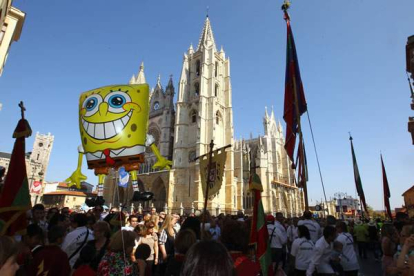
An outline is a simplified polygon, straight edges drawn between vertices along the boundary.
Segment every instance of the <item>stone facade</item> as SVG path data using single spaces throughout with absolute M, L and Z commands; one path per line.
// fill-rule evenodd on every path
M 295 185 L 294 172 L 283 148 L 284 142 L 282 125 L 276 122 L 273 111 L 270 116 L 265 111 L 264 124 L 265 136 L 254 139 L 242 140 L 234 140 L 231 79 L 230 74 L 230 61 L 222 48 L 218 51 L 214 38 L 209 18 L 207 17 L 196 49 L 191 45 L 183 57 L 182 71 L 178 85 L 178 94 L 175 113 L 173 104 L 174 90 L 173 82 L 171 76 L 164 93 L 159 77 L 150 97 L 149 133 L 153 135 L 162 155 L 173 161 L 173 168 L 169 171 L 152 171 L 151 166 L 156 162 L 152 152 L 146 152 L 146 162 L 140 170 L 139 178 L 142 188 L 155 194 L 153 202 L 145 203 L 144 208 L 153 205 L 160 210 L 166 208 L 174 212 L 189 212 L 203 208 L 204 201 L 201 186 L 199 161 L 195 158 L 208 153 L 210 141 L 214 141 L 215 149 L 231 145 L 226 151 L 227 157 L 222 186 L 219 194 L 209 201 L 208 208 L 214 214 L 222 212 L 234 213 L 240 210 L 251 212 L 252 198 L 248 190 L 248 178 L 251 164 L 255 163 L 264 187 L 263 200 L 265 212 L 282 212 L 287 216 L 299 215 L 304 210 L 303 193 Z M 116 184 L 116 173 L 112 172 L 106 180 L 104 194 L 107 204 L 131 204 L 132 188 L 119 188 Z M 138 74 L 132 76 L 130 83 L 145 83 L 144 67 L 142 63 Z M 250 160 L 253 155 L 254 161 Z
M 0 0 L 0 77 L 3 71 L 3 68 L 6 62 L 10 46 L 14 41 L 18 41 L 20 37 L 22 30 L 25 18 L 25 13 L 16 8 L 12 6 L 12 1 L 8 0 Z
M 248 213 L 252 211 L 253 198 L 248 189 L 248 184 L 250 173 L 250 168 L 253 164 L 261 180 L 264 190 L 262 194 L 263 208 L 270 213 L 281 212 L 286 216 L 299 216 L 304 210 L 303 192 L 296 187 L 294 171 L 291 167 L 291 163 L 284 149 L 284 142 L 283 130 L 280 122 L 276 122 L 273 109 L 272 109 L 270 116 L 265 108 L 265 114 L 263 118 L 264 131 L 264 135 L 257 138 L 251 138 L 248 140 L 241 140 L 235 141 L 235 167 L 234 171 L 237 178 L 237 195 L 241 204 L 238 209 L 244 209 Z

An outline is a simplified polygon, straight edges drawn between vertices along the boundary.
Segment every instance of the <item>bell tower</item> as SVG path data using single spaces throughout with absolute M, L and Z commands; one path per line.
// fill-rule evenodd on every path
M 183 57 L 183 64 L 179 84 L 179 89 L 177 103 L 177 113 L 175 127 L 174 143 L 173 166 L 178 174 L 188 174 L 183 178 L 188 180 L 188 187 L 190 191 L 174 192 L 175 200 L 185 194 L 197 202 L 202 201 L 203 197 L 199 180 L 199 164 L 195 157 L 205 154 L 209 151 L 210 140 L 214 140 L 215 149 L 222 147 L 229 144 L 233 144 L 233 131 L 232 96 L 230 77 L 230 60 L 225 55 L 223 47 L 218 52 L 209 17 L 206 17 L 199 41 L 196 49 L 191 45 Z M 220 208 L 233 208 L 233 199 L 228 198 L 233 192 L 233 151 L 231 147 L 228 152 L 224 179 L 220 193 L 220 202 L 226 202 L 226 207 L 224 205 Z

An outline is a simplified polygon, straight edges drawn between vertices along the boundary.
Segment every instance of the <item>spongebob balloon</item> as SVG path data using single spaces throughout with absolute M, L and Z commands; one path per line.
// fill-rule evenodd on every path
M 117 85 L 101 87 L 81 94 L 79 105 L 79 124 L 82 144 L 79 148 L 78 166 L 74 173 L 66 180 L 70 186 L 75 185 L 80 189 L 80 182 L 86 179 L 81 170 L 83 155 L 86 155 L 88 168 L 93 169 L 98 178 L 98 198 L 87 200 L 86 205 L 91 206 L 102 205 L 104 201 L 103 196 L 103 186 L 105 178 L 111 168 L 117 169 L 122 166 L 129 172 L 132 183 L 134 194 L 132 200 L 151 200 L 153 196 L 151 192 L 139 191 L 137 174 L 140 164 L 144 162 L 144 152 L 149 145 L 159 161 L 152 167 L 160 169 L 165 168 L 170 169 L 171 162 L 161 156 L 154 142 L 154 138 L 147 133 L 149 110 L 149 88 L 147 84 L 137 85 Z

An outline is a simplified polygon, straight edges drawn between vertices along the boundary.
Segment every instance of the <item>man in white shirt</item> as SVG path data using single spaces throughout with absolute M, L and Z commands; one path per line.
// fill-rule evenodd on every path
M 333 248 L 333 242 L 336 238 L 337 234 L 335 228 L 331 226 L 324 227 L 323 235 L 316 243 L 314 249 L 314 253 L 306 273 L 307 276 L 312 276 L 316 268 L 318 274 L 327 275 L 336 275 L 330 264 L 330 259 L 332 254 Z
M 138 224 L 138 217 L 135 215 L 130 215 L 128 219 L 128 221 L 129 225 L 121 228 L 123 229 L 121 230 L 134 231 L 135 228 Z
M 286 248 L 287 236 L 286 231 L 284 227 L 281 223 L 283 223 L 284 219 L 282 213 L 276 213 L 276 221 L 272 215 L 266 216 L 266 220 L 268 224 L 267 227 L 269 235 L 269 241 L 272 253 L 272 262 L 275 269 L 276 270 L 280 263 L 284 267 L 286 256 Z
M 72 268 L 78 258 L 81 250 L 87 243 L 89 241 L 94 239 L 93 232 L 86 227 L 87 223 L 87 216 L 84 214 L 76 214 L 73 218 L 72 227 L 74 230 L 67 234 L 60 248 L 68 255 L 70 265 Z
M 48 226 L 48 224 L 45 217 L 46 213 L 45 212 L 45 208 L 43 204 L 37 204 L 32 207 L 32 219 L 31 224 L 36 224 L 43 230 L 45 234 L 47 234 Z
M 303 215 L 304 219 L 299 221 L 297 226 L 304 225 L 309 229 L 311 239 L 315 244 L 318 239 L 319 239 L 321 235 L 320 236 L 321 229 L 320 231 L 320 226 L 316 221 L 312 220 L 312 213 L 309 211 L 305 211 Z
M 336 223 L 336 228 L 338 235 L 336 241 L 340 242 L 343 246 L 342 253 L 341 264 L 343 268 L 345 276 L 357 276 L 358 274 L 359 266 L 357 258 L 354 247 L 354 243 L 353 238 L 351 234 L 347 232 L 347 226 L 345 222 L 340 221 Z

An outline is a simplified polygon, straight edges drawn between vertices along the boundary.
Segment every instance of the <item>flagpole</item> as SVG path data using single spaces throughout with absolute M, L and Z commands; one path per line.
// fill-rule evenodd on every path
M 204 236 L 204 232 L 205 226 L 206 215 L 208 200 L 209 184 L 211 172 L 212 158 L 213 152 L 214 142 L 215 141 L 211 140 L 210 145 L 209 159 L 208 166 L 208 170 L 206 184 L 205 197 L 203 213 L 203 219 L 202 224 L 201 235 Z
M 301 115 L 299 110 L 299 106 L 298 99 L 296 91 L 296 82 L 295 78 L 292 78 L 293 88 L 294 94 L 295 108 L 297 120 L 299 137 L 299 143 L 302 143 L 302 147 L 297 147 L 301 149 L 301 150 L 302 151 L 297 154 L 300 154 L 304 159 L 303 133 L 302 135 L 301 121 L 300 119 Z M 305 176 L 304 181 L 303 189 L 305 200 L 305 210 L 309 212 L 309 207 L 308 196 L 306 178 Z M 290 5 L 290 1 L 285 1 L 285 2 L 282 7 L 283 12 L 284 10 L 286 23 L 290 25 L 290 18 L 287 11 Z M 298 177 L 297 184 L 299 184 L 299 174 Z M 304 167 L 307 164 L 303 164 Z

